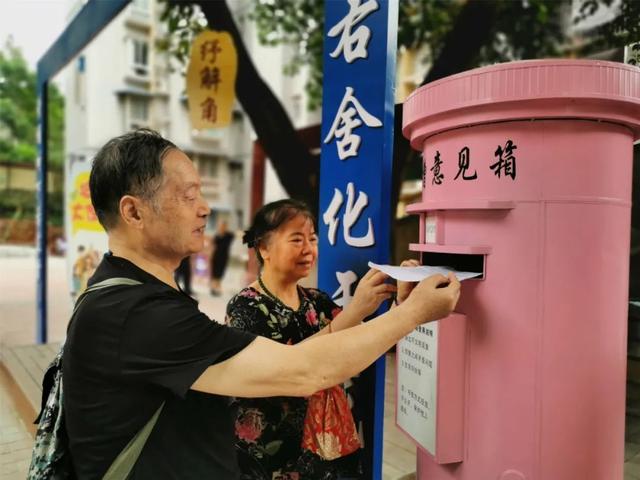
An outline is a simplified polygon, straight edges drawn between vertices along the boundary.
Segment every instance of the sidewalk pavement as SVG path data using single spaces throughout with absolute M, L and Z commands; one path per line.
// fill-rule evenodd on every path
M 2 365 L 0 365 L 0 479 L 5 480 L 24 479 L 30 462 L 35 426 L 29 423 L 25 418 L 31 419 L 35 417 L 33 410 L 30 406 L 13 380 Z
M 35 344 L 36 334 L 36 264 L 35 249 L 28 247 L 0 246 L 0 480 L 16 480 L 25 478 L 31 455 L 32 438 L 35 430 L 29 421 L 35 417 L 33 408 L 13 379 L 7 372 L 2 363 L 5 350 L 14 346 Z M 383 470 L 383 480 L 412 479 L 415 468 L 415 449 L 409 441 L 395 426 L 393 416 L 394 409 L 393 390 L 393 361 L 388 361 L 387 388 L 385 407 L 385 436 Z M 72 308 L 72 302 L 67 280 L 66 261 L 64 257 L 48 257 L 48 342 L 55 343 L 63 340 Z M 227 271 L 223 283 L 222 296 L 210 296 L 208 280 L 195 276 L 192 286 L 201 311 L 217 322 L 224 322 L 227 301 L 247 284 L 244 269 L 232 264 Z
M 36 266 L 35 249 L 28 247 L 11 247 L 0 245 L 0 480 L 24 480 L 31 456 L 31 450 L 35 429 L 31 422 L 35 415 L 34 408 L 4 367 L 3 360 L 6 349 L 18 345 L 35 344 L 35 291 Z M 395 401 L 393 397 L 395 376 L 395 361 L 391 354 L 387 359 L 387 367 L 384 424 L 383 471 L 383 480 L 414 480 L 416 464 L 415 446 L 395 427 L 394 417 Z M 64 337 L 67 322 L 72 309 L 72 303 L 66 279 L 66 263 L 63 257 L 49 257 L 48 265 L 49 333 L 48 342 L 60 342 Z M 231 266 L 224 279 L 222 296 L 211 297 L 206 279 L 196 277 L 193 286 L 201 310 L 216 321 L 223 322 L 227 301 L 245 285 L 245 271 L 237 266 Z M 640 386 L 629 384 L 627 395 L 627 415 L 625 457 L 625 480 L 640 480 Z

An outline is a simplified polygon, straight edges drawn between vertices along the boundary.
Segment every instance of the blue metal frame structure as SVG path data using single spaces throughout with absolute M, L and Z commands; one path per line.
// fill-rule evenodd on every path
M 318 264 L 318 283 L 321 290 L 334 293 L 336 300 L 353 286 L 341 284 L 339 276 L 348 273 L 360 278 L 366 273 L 368 260 L 383 264 L 389 263 L 393 153 L 396 61 L 399 0 L 377 0 L 373 2 L 350 2 L 344 1 L 325 1 L 325 24 L 323 74 L 322 142 L 319 186 L 320 192 L 318 227 L 320 257 L 323 261 Z M 365 476 L 373 480 L 382 480 L 384 414 L 385 357 L 383 356 L 356 379 L 355 400 L 356 421 L 363 421 L 364 452 L 363 459 Z M 340 155 L 339 138 L 345 142 L 348 155 Z M 348 58 L 342 51 L 352 48 L 356 40 L 361 51 L 352 50 Z M 361 243 L 347 239 L 347 230 L 360 239 L 366 239 Z M 359 203 L 365 197 L 364 207 L 353 208 L 356 195 Z M 379 123 L 362 118 L 362 110 Z M 356 221 L 347 220 L 347 209 L 350 215 Z M 368 38 L 361 46 L 359 38 Z M 336 34 L 329 33 L 342 25 Z
M 38 149 L 39 153 L 37 163 L 37 238 L 36 242 L 38 267 L 37 272 L 37 315 L 36 342 L 47 343 L 47 326 L 47 191 L 48 153 L 47 149 L 48 133 L 48 86 L 51 79 L 105 27 L 126 7 L 130 0 L 90 0 L 81 10 L 55 42 L 38 62 L 37 67 L 38 111 Z
M 129 4 L 131 0 L 89 0 L 57 40 L 39 61 L 37 67 L 38 111 L 38 144 L 39 154 L 37 164 L 37 257 L 38 265 L 37 288 L 37 343 L 47 343 L 47 172 L 48 153 L 47 149 L 48 131 L 48 86 L 51 79 L 66 65 L 104 28 Z M 397 29 L 398 0 L 384 0 L 385 7 L 388 11 L 384 18 L 384 24 L 377 27 L 385 32 L 384 45 L 386 49 L 384 65 L 384 79 L 387 85 L 384 89 L 384 131 L 381 150 L 384 161 L 380 166 L 383 173 L 377 181 L 373 181 L 378 198 L 378 218 L 381 236 L 377 249 L 376 260 L 386 263 L 389 250 L 387 234 L 389 230 L 390 206 L 388 199 L 390 195 L 391 161 L 393 149 L 394 102 L 393 91 L 388 85 L 394 84 Z M 385 362 L 383 357 L 375 363 L 374 372 L 373 438 L 371 467 L 374 480 L 380 480 L 382 473 L 382 446 L 384 407 Z M 360 177 L 353 175 L 349 178 Z

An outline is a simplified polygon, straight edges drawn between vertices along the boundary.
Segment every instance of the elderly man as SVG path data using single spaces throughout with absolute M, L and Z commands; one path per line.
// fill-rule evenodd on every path
M 460 285 L 454 277 L 433 276 L 420 283 L 397 308 L 364 324 L 327 335 L 320 335 L 298 345 L 288 346 L 220 325 L 199 311 L 196 302 L 177 288 L 173 273 L 183 258 L 203 249 L 204 230 L 210 210 L 201 195 L 199 177 L 189 158 L 170 142 L 150 130 L 139 130 L 110 140 L 96 155 L 90 177 L 91 199 L 99 219 L 109 236 L 109 249 L 88 285 L 112 278 L 129 278 L 140 284 L 114 286 L 88 293 L 71 323 L 66 343 L 63 374 L 65 415 L 72 459 L 79 479 L 100 479 L 121 451 L 144 426 L 164 401 L 164 406 L 129 477 L 136 479 L 239 479 L 234 450 L 232 417 L 227 396 L 306 396 L 340 382 L 362 370 L 420 324 L 447 316 L 457 303 Z M 390 290 L 384 286 L 378 294 L 388 297 Z

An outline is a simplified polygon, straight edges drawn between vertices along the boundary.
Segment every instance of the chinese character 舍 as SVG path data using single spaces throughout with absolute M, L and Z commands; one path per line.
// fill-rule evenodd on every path
M 327 136 L 324 140 L 324 144 L 328 143 L 335 137 L 337 140 L 338 157 L 342 160 L 352 156 L 357 156 L 359 147 L 361 142 L 361 137 L 352 131 L 359 127 L 364 122 L 366 126 L 375 128 L 382 126 L 382 122 L 378 119 L 367 112 L 353 94 L 353 87 L 346 87 L 346 91 L 337 112 L 330 130 Z
M 367 58 L 368 54 L 367 49 L 367 45 L 371 36 L 371 32 L 369 28 L 363 25 L 360 26 L 352 32 L 352 28 L 369 14 L 378 9 L 378 5 L 376 0 L 369 0 L 361 4 L 359 0 L 348 0 L 349 6 L 349 11 L 346 16 L 329 30 L 328 36 L 335 37 L 341 34 L 339 42 L 335 50 L 329 54 L 332 58 L 336 58 L 342 53 L 344 53 L 345 60 L 350 63 L 359 58 Z

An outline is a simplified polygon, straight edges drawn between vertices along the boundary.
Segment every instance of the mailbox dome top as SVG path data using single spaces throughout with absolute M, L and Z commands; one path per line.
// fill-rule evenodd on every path
M 438 80 L 417 89 L 405 101 L 403 109 L 403 134 L 410 140 L 413 147 L 420 149 L 425 138 L 447 130 L 481 124 L 514 120 L 526 120 L 566 118 L 605 121 L 625 125 L 633 131 L 635 139 L 640 138 L 640 68 L 616 62 L 589 60 L 530 60 L 498 64 L 475 69 Z

